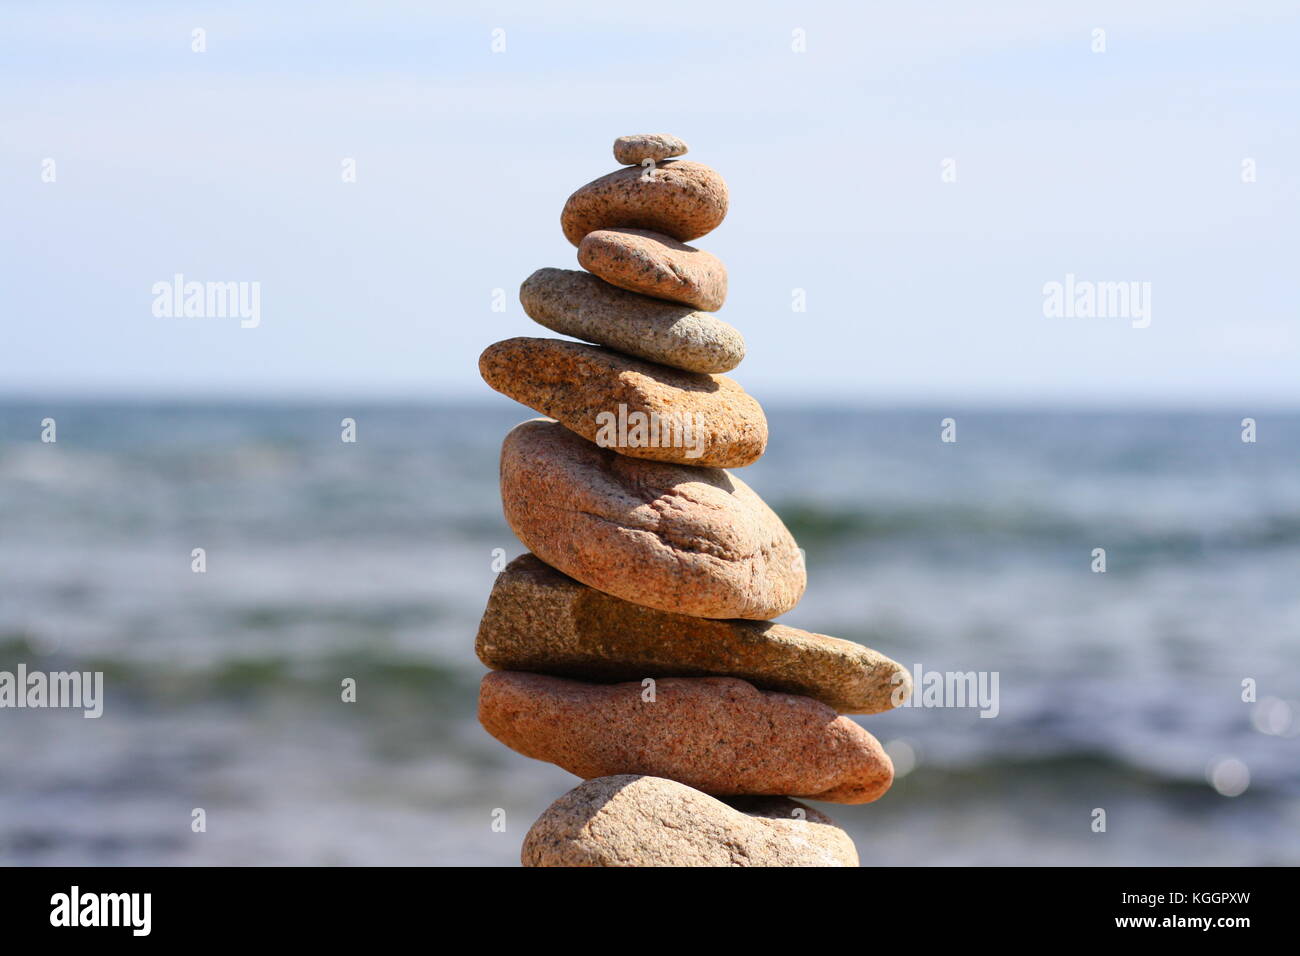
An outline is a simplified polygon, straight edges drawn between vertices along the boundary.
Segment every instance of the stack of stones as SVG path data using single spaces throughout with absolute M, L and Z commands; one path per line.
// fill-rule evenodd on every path
M 526 756 L 554 763 L 586 781 L 554 803 L 530 829 L 521 851 L 524 865 L 858 865 L 854 843 L 829 818 L 788 798 L 859 804 L 878 799 L 892 783 L 893 765 L 877 740 L 846 714 L 872 714 L 892 708 L 911 691 L 906 669 L 864 646 L 770 622 L 797 604 L 807 585 L 802 555 L 780 518 L 730 469 L 754 463 L 766 449 L 767 425 L 761 406 L 725 373 L 745 355 L 742 335 L 712 314 L 726 298 L 727 272 L 717 257 L 686 244 L 720 225 L 729 204 L 726 184 L 711 167 L 678 158 L 688 147 L 670 135 L 637 135 L 618 138 L 613 151 L 622 168 L 579 188 L 566 202 L 560 222 L 585 271 L 543 268 L 523 282 L 520 298 L 527 315 L 549 329 L 596 345 L 551 338 L 515 338 L 493 344 L 480 357 L 480 373 L 491 387 L 547 416 L 519 424 L 504 440 L 499 476 L 506 520 L 529 550 L 499 574 L 477 636 L 476 653 L 492 671 L 482 680 L 478 719 L 494 737 Z

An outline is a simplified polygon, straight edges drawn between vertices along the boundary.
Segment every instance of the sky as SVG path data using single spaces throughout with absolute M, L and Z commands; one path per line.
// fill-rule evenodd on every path
M 761 400 L 925 405 L 951 401 L 1116 406 L 1300 406 L 1300 8 L 1293 2 L 727 3 L 118 3 L 52 2 L 0 6 L 0 208 L 10 228 L 0 232 L 0 394 L 27 397 L 478 399 L 492 394 L 476 373 L 478 352 L 498 338 L 552 334 L 529 320 L 517 303 L 518 284 L 540 266 L 579 268 L 557 220 L 569 193 L 615 167 L 610 145 L 622 133 L 669 132 L 728 180 L 732 203 L 725 223 L 695 243 L 727 264 L 731 293 L 720 315 L 746 335 L 749 356 L 731 375 Z M 156 316 L 154 287 L 180 273 L 188 281 L 258 283 L 260 321 Z M 1147 316 L 1045 315 L 1045 286 L 1077 282 L 1136 282 Z

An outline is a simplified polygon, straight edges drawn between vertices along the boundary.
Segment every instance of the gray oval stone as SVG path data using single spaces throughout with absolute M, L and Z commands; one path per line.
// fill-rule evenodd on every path
M 744 359 L 745 343 L 739 330 L 711 314 L 618 288 L 585 271 L 544 268 L 533 273 L 520 287 L 520 302 L 530 318 L 548 329 L 681 370 L 705 373 L 723 373 L 736 367 Z

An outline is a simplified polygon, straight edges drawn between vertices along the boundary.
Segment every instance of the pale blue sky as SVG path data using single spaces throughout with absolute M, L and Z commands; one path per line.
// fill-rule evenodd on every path
M 0 391 L 48 397 L 76 394 L 261 397 L 472 397 L 490 394 L 477 376 L 477 353 L 496 338 L 548 333 L 521 313 L 516 288 L 535 267 L 578 267 L 558 227 L 558 211 L 573 188 L 614 168 L 609 145 L 623 132 L 671 131 L 730 182 L 733 207 L 724 225 L 697 242 L 728 264 L 732 293 L 721 315 L 745 333 L 751 351 L 734 376 L 763 401 L 799 398 L 892 403 L 966 401 L 1105 404 L 1300 404 L 1300 18 L 1295 3 L 656 3 L 299 3 L 74 3 L 12 4 L 0 9 L 0 176 L 7 229 L 0 236 L 4 306 Z M 247 330 L 231 319 L 156 319 L 151 285 L 180 272 L 190 279 L 261 282 L 261 326 Z M 1042 285 L 1065 278 L 1152 283 L 1152 326 L 1135 330 L 1126 319 L 1047 319 L 1042 312 Z M 358 183 L 341 183 L 342 158 L 356 157 Z M 807 289 L 808 312 L 791 312 L 791 288 Z M 190 52 L 192 28 L 207 29 L 207 53 Z M 958 182 L 941 183 L 940 162 L 955 157 Z M 1242 158 L 1257 161 L 1258 182 L 1241 183 Z M 807 53 L 790 51 L 792 29 L 807 30 Z M 1107 53 L 1090 52 L 1093 28 L 1106 29 Z M 492 289 L 507 289 L 507 312 L 490 311 Z M 490 52 L 494 27 L 506 30 L 506 52 Z M 41 161 L 55 159 L 57 182 L 41 182 Z

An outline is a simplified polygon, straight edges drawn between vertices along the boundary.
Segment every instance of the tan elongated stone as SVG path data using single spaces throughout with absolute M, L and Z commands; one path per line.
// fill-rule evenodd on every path
M 623 353 L 682 370 L 700 373 L 723 373 L 739 365 L 745 354 L 744 337 L 732 326 L 708 312 L 623 290 L 585 271 L 542 268 L 533 273 L 520 287 L 520 301 L 526 313 L 535 321 L 553 331 L 609 347 Z
M 711 467 L 743 467 L 760 458 L 767 444 L 767 423 L 760 404 L 728 377 L 686 372 L 632 358 L 611 350 L 555 339 L 519 337 L 492 344 L 480 356 L 480 371 L 485 381 L 496 390 L 550 417 L 590 441 L 630 457 Z
M 911 678 L 905 667 L 862 645 L 765 621 L 713 620 L 656 610 L 616 598 L 577 582 L 528 553 L 517 557 L 498 575 L 477 634 L 476 653 L 488 668 L 541 673 L 593 681 L 624 681 L 663 677 L 733 676 L 762 687 L 815 698 L 841 713 L 878 713 L 905 701 L 911 690 Z
M 659 161 L 682 155 L 688 151 L 688 145 L 678 138 L 667 134 L 636 134 L 617 137 L 613 146 L 614 157 L 618 163 L 625 165 L 639 164 L 648 159 Z
M 801 553 L 777 515 L 739 478 L 723 470 L 637 460 L 596 446 L 555 422 L 539 419 L 517 425 L 504 439 L 501 460 L 501 490 L 506 520 L 528 549 L 549 565 L 591 587 L 638 604 L 698 617 L 766 620 L 792 609 L 803 594 L 807 580 Z
M 568 198 L 561 214 L 561 225 L 566 238 L 576 247 L 588 233 L 596 230 L 622 227 L 648 229 L 687 243 L 708 233 L 723 221 L 728 207 L 728 190 L 721 176 L 707 165 L 685 160 L 668 160 L 656 164 L 653 170 L 637 166 L 624 167 L 582 186 Z
M 858 857 L 852 839 L 825 814 L 783 797 L 734 798 L 728 803 L 671 780 L 643 775 L 617 775 L 588 780 L 553 803 L 531 827 L 523 842 L 521 861 L 525 867 L 814 866 L 857 867 Z
M 669 778 L 713 795 L 757 794 L 786 795 L 840 803 L 866 803 L 881 797 L 893 780 L 891 759 L 873 736 L 847 716 L 837 716 L 829 706 L 805 697 L 758 690 L 747 682 L 731 678 L 673 678 L 602 685 L 522 672 L 492 671 L 480 684 L 479 721 L 494 737 L 522 754 L 555 764 L 585 779 L 618 774 L 644 774 Z
M 587 234 L 579 244 L 578 261 L 585 269 L 610 283 L 623 289 L 693 306 L 706 311 L 716 311 L 724 305 L 727 289 L 727 272 L 721 261 L 711 254 L 658 233 L 646 230 L 621 228 L 597 230 Z

